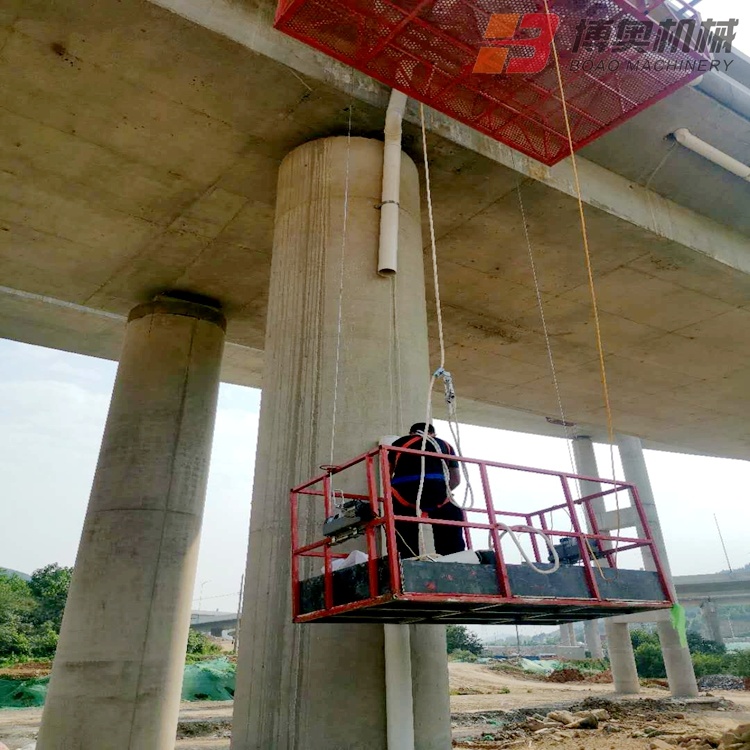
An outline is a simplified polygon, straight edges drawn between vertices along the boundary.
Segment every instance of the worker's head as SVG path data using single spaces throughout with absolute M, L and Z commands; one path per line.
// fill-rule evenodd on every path
M 420 423 L 415 423 L 411 426 L 410 431 L 411 434 L 419 434 L 427 432 L 427 434 L 432 436 L 436 434 L 434 427 L 432 424 L 427 425 L 427 424 L 423 422 L 418 422 Z

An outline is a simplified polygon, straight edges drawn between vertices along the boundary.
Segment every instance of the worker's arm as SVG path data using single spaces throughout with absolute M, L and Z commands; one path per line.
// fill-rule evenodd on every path
M 461 477 L 459 463 L 454 460 L 447 462 L 449 473 L 449 484 L 451 490 L 455 488 L 461 483 Z M 450 455 L 455 455 L 455 451 L 450 444 L 446 443 L 445 444 L 447 451 Z

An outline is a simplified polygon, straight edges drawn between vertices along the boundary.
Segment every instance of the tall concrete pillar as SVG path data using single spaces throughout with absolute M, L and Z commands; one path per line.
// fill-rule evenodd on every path
M 567 623 L 564 623 L 559 626 L 560 632 L 560 645 L 565 648 L 571 647 L 575 645 L 571 640 L 570 635 L 570 630 Z
M 724 639 L 721 630 L 717 607 L 715 603 L 710 598 L 701 603 L 700 608 L 703 621 L 708 639 L 713 641 L 724 646 Z
M 640 439 L 636 437 L 620 435 L 618 441 L 620 456 L 627 481 L 636 485 L 669 585 L 674 590 L 668 557 Z M 680 645 L 678 634 L 669 621 L 658 621 L 657 626 L 671 692 L 676 697 L 697 697 L 698 689 L 689 649 Z M 655 570 L 655 564 L 650 553 L 647 551 L 643 554 L 645 570 Z M 642 529 L 638 528 L 639 534 L 643 533 Z
M 174 746 L 199 541 L 218 392 L 225 322 L 216 305 L 160 297 L 131 311 L 61 631 L 37 746 L 39 750 L 172 750 Z
M 398 275 L 392 279 L 381 278 L 376 273 L 383 143 L 363 138 L 328 138 L 305 144 L 288 155 L 280 168 L 265 351 L 266 357 L 235 702 L 232 750 L 386 750 L 384 638 L 382 625 L 291 624 L 289 488 L 320 473 L 320 465 L 331 463 L 332 414 L 337 393 L 334 463 L 340 463 L 374 446 L 380 436 L 402 432 L 424 415 L 429 370 L 417 168 L 408 157 L 402 156 Z M 444 750 L 451 745 L 445 630 L 441 626 L 410 627 L 416 750 Z M 349 180 L 348 214 L 343 262 L 341 353 L 337 379 L 336 359 L 345 187 Z M 398 316 L 400 399 L 389 378 L 394 347 L 391 323 L 394 283 Z M 366 491 L 364 474 L 346 482 L 347 490 Z M 323 517 L 312 515 L 307 527 L 318 536 Z
M 576 647 L 578 644 L 573 623 L 566 623 L 563 627 L 567 629 L 567 639 L 571 647 Z
M 640 692 L 640 687 L 632 645 L 627 624 L 613 623 L 609 617 L 604 620 L 610 664 L 613 676 L 615 692 L 619 694 L 633 694 Z M 573 442 L 574 455 L 578 474 L 597 478 L 599 474 L 592 439 L 587 436 L 577 436 Z M 583 495 L 592 494 L 601 490 L 601 485 L 597 482 L 581 482 L 581 491 Z M 604 498 L 596 498 L 592 503 L 592 508 L 597 519 L 603 519 L 605 506 Z M 603 653 L 599 634 L 598 623 L 596 623 L 596 639 L 592 638 L 592 644 L 588 646 L 593 655 L 594 647 L 598 643 L 598 652 Z M 607 561 L 603 560 L 599 562 L 603 567 L 607 567 Z M 590 530 L 590 525 L 587 518 L 587 524 Z
M 586 648 L 594 659 L 603 659 L 604 655 L 602 645 L 599 629 L 599 620 L 589 620 L 585 622 L 585 636 Z

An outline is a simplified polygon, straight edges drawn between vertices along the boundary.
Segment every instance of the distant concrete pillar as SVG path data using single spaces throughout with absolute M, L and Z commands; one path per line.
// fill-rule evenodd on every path
M 620 435 L 618 441 L 620 455 L 625 475 L 627 481 L 636 485 L 668 582 L 674 593 L 674 588 L 666 548 L 640 439 L 636 437 Z M 697 697 L 698 689 L 689 649 L 680 645 L 678 634 L 669 621 L 658 621 L 657 626 L 671 692 L 676 697 Z M 655 563 L 650 553 L 646 550 L 643 554 L 645 570 L 655 570 Z M 642 534 L 643 530 L 639 527 L 638 532 Z
M 604 623 L 609 647 L 611 665 L 616 692 L 626 694 L 638 693 L 640 689 L 632 646 L 627 627 L 618 629 L 613 627 L 609 620 L 605 619 Z M 599 473 L 593 443 L 589 436 L 578 436 L 573 441 L 573 448 L 577 471 L 581 476 L 598 477 Z M 587 647 L 592 654 L 592 658 L 604 658 L 598 621 L 587 623 Z M 605 505 L 603 498 L 595 498 L 592 502 L 592 509 L 598 521 L 604 517 Z M 581 495 L 592 494 L 601 490 L 601 485 L 597 482 L 581 482 Z M 603 567 L 607 567 L 607 561 L 603 560 L 599 562 Z M 591 525 L 587 518 L 587 526 L 591 532 Z M 606 548 L 608 544 L 601 545 Z
M 575 645 L 571 640 L 570 635 L 570 631 L 567 623 L 564 623 L 559 626 L 560 632 L 560 645 L 563 647 L 568 648 Z
M 320 464 L 329 464 L 335 382 L 338 390 L 334 462 L 342 462 L 374 446 L 380 436 L 402 432 L 424 416 L 429 367 L 417 169 L 411 160 L 403 155 L 400 210 L 399 274 L 387 280 L 376 273 L 383 143 L 363 138 L 327 138 L 302 145 L 287 156 L 280 168 L 265 350 L 266 364 L 259 433 L 232 738 L 232 750 L 386 750 L 384 635 L 381 625 L 291 624 L 289 488 L 320 473 Z M 416 750 L 445 750 L 451 743 L 445 628 L 436 626 L 410 627 Z M 336 347 L 346 175 L 349 180 L 348 220 L 343 272 L 341 361 L 336 382 Z M 400 395 L 390 382 L 394 283 L 398 316 Z M 346 489 L 367 491 L 363 471 Z M 310 530 L 319 531 L 322 517 L 310 517 Z
M 586 647 L 593 659 L 603 659 L 604 655 L 602 645 L 599 629 L 599 620 L 589 620 L 585 622 L 585 637 Z
M 701 603 L 700 608 L 703 621 L 708 638 L 709 639 L 719 644 L 724 645 L 724 639 L 722 634 L 716 604 L 710 599 Z
M 640 693 L 640 684 L 636 666 L 632 644 L 627 623 L 619 623 L 613 622 L 609 619 L 605 619 L 605 624 L 607 640 L 607 650 L 613 676 L 615 693 L 625 695 Z
M 567 623 L 563 626 L 567 631 L 567 639 L 571 647 L 577 646 L 578 644 L 573 623 Z
M 176 732 L 185 654 L 219 384 L 225 322 L 216 306 L 162 297 L 134 309 L 130 315 L 54 664 L 37 746 L 39 750 L 173 750 Z

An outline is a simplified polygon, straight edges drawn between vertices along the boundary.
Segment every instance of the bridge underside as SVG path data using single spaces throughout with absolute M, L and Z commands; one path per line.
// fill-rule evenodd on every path
M 105 358 L 117 358 L 128 310 L 164 289 L 181 289 L 215 297 L 223 304 L 229 323 L 223 379 L 260 387 L 277 172 L 282 157 L 306 140 L 346 133 L 350 105 L 353 134 L 380 137 L 384 110 L 336 86 L 264 56 L 148 2 L 27 2 L 8 3 L 0 18 L 0 160 L 0 336 Z M 750 276 L 711 257 L 734 242 L 737 268 L 750 262 L 749 218 L 735 207 L 750 198 L 750 188 L 686 152 L 673 154 L 653 184 L 683 194 L 680 207 L 645 193 L 629 172 L 642 165 L 647 178 L 663 155 L 662 136 L 702 111 L 721 139 L 738 123 L 689 89 L 585 150 L 590 174 L 627 189 L 590 200 L 587 213 L 615 424 L 619 431 L 643 436 L 647 444 L 742 458 L 750 446 L 750 365 Z M 559 418 L 523 227 L 519 190 L 527 223 L 566 416 L 582 432 L 602 436 L 605 417 L 576 200 L 554 185 L 560 174 L 519 162 L 519 171 L 433 133 L 428 138 L 449 365 L 455 375 L 466 420 L 561 435 L 546 418 Z M 721 239 L 719 250 L 700 250 L 676 239 L 686 218 Z M 627 212 L 636 194 L 651 200 L 654 228 L 639 225 Z M 407 124 L 403 148 L 420 163 L 419 131 Z M 699 176 L 705 197 L 701 204 L 683 183 Z M 256 2 L 247 6 L 267 14 L 273 3 Z M 596 166 L 611 163 L 626 179 Z M 646 125 L 653 138 L 639 138 Z

